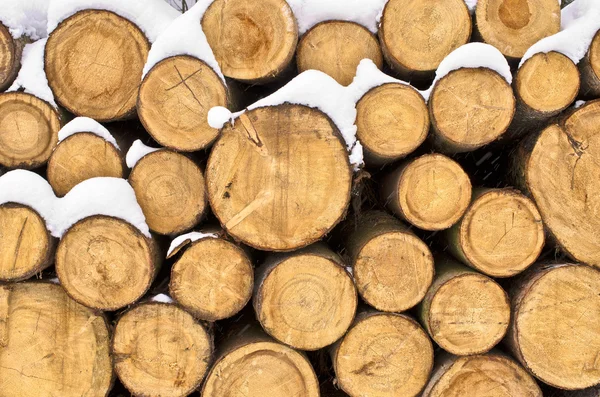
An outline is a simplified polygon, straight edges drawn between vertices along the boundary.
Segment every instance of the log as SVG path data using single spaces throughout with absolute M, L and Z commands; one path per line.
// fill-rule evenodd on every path
M 298 39 L 298 27 L 291 9 L 285 0 L 264 0 L 248 2 L 244 0 L 215 0 L 207 9 L 201 21 L 202 27 L 208 42 L 224 75 L 233 79 L 248 83 L 256 84 L 269 82 L 280 76 L 290 65 L 294 56 Z
M 18 168 L 31 169 L 40 167 L 46 163 L 58 141 L 58 132 L 61 126 L 61 120 L 57 111 L 49 103 L 34 96 L 23 92 L 0 93 L 0 164 L 10 168 Z
M 105 317 L 73 301 L 59 285 L 39 282 L 0 285 L 0 382 L 1 388 L 0 395 L 8 397 L 49 396 L 74 397 L 86 396 L 95 397 L 106 397 L 113 384 L 112 360 L 110 353 L 110 334 Z
M 513 354 L 535 377 L 552 386 L 569 390 L 586 388 L 600 384 L 600 368 L 598 361 L 600 350 L 598 343 L 600 331 L 598 325 L 600 321 L 600 271 L 588 266 L 576 264 L 557 264 L 544 266 L 540 265 L 532 269 L 518 279 L 511 290 L 511 302 L 513 317 L 507 337 L 507 343 Z
M 421 397 L 458 397 L 462 396 L 533 397 L 543 397 L 542 392 L 533 378 L 520 366 L 507 356 L 496 351 L 486 354 L 461 357 L 443 353 L 437 358 L 431 378 Z
M 346 233 L 345 246 L 353 272 L 353 276 L 358 292 L 365 302 L 380 311 L 395 312 L 401 312 L 412 308 L 422 300 L 434 277 L 434 261 L 428 246 L 399 221 L 386 213 L 373 211 L 364 213 L 355 224 L 348 224 Z
M 201 60 L 187 55 L 178 55 L 164 59 L 151 68 L 144 78 L 140 87 L 137 103 L 137 110 L 140 120 L 150 135 L 163 146 L 174 150 L 187 152 L 200 150 L 208 147 L 218 136 L 219 130 L 209 126 L 207 120 L 208 111 L 215 106 L 228 107 L 228 93 L 226 85 L 210 66 Z
M 125 173 L 124 155 L 118 149 L 106 140 L 91 132 L 79 132 L 68 137 L 57 145 L 49 159 L 47 167 L 47 178 L 56 195 L 61 197 L 68 193 L 73 187 L 82 181 L 96 177 L 108 177 L 123 178 Z
M 598 31 L 594 37 L 588 51 L 586 56 L 578 64 L 581 75 L 582 84 L 581 85 L 581 95 L 585 98 L 592 99 L 600 97 L 600 31 Z
M 20 68 L 21 57 L 24 46 L 27 42 L 27 38 L 14 39 L 6 26 L 0 22 L 0 92 L 5 91 L 13 82 L 17 76 Z
M 300 73 L 309 69 L 319 70 L 334 78 L 340 84 L 346 86 L 351 83 L 356 73 L 356 68 L 362 59 L 371 59 L 380 70 L 383 65 L 383 57 L 377 38 L 368 29 L 357 23 L 346 21 L 325 21 L 314 26 L 304 34 L 298 44 L 297 55 L 297 66 Z
M 529 137 L 523 142 L 513 157 L 515 165 L 515 182 L 532 195 L 541 214 L 543 221 L 562 250 L 578 261 L 600 267 L 600 240 L 597 232 L 600 227 L 600 219 L 597 215 L 597 209 L 600 205 L 600 186 L 596 177 L 600 171 L 599 165 L 600 151 L 600 137 L 597 133 L 597 127 L 600 122 L 600 101 L 592 101 L 579 108 L 562 120 Z
M 145 215 L 147 224 L 152 231 L 165 235 L 174 235 L 189 230 L 199 223 L 203 216 L 206 208 L 206 198 L 204 176 L 199 166 L 182 154 L 169 150 L 160 150 L 148 154 L 142 157 L 133 168 L 129 177 L 129 181 L 135 192 L 137 200 Z
M 91 9 L 80 11 L 61 22 L 50 34 L 45 49 L 45 70 L 49 85 L 57 101 L 70 112 L 79 116 L 86 116 L 101 122 L 106 122 L 129 118 L 135 115 L 135 111 L 138 88 L 150 46 L 149 42 L 140 29 L 130 21 L 114 13 L 108 11 Z
M 449 73 L 435 84 L 429 102 L 429 106 L 433 130 L 433 142 L 438 149 L 446 153 L 455 153 L 473 151 L 500 138 L 506 131 L 511 123 L 515 112 L 515 99 L 512 88 L 500 74 L 487 68 L 462 68 Z
M 471 17 L 463 0 L 448 0 L 444 1 L 426 0 L 389 0 L 383 11 L 379 28 L 379 37 L 384 57 L 390 66 L 407 81 L 431 78 L 442 60 L 455 49 L 469 42 L 472 28 Z
M 266 332 L 277 340 L 298 349 L 305 350 L 317 350 L 333 343 L 343 336 L 354 319 L 357 303 L 357 294 L 352 279 L 345 269 L 340 257 L 324 245 L 317 244 L 291 254 L 275 256 L 268 259 L 258 269 L 253 304 L 257 318 Z
M 397 396 L 416 397 L 426 384 L 433 366 L 433 346 L 427 335 L 415 320 L 405 315 L 393 313 L 383 313 L 370 311 L 361 313 L 351 328 L 341 341 L 332 348 L 332 360 L 339 387 L 353 397 L 365 396 L 376 397 Z
M 472 188 L 469 177 L 458 163 L 441 154 L 427 154 L 399 166 L 385 177 L 381 185 L 381 196 L 387 208 L 399 217 L 423 230 L 435 231 L 447 229 L 457 222 L 465 212 L 471 200 Z
M 212 338 L 202 325 L 183 309 L 173 304 L 154 302 L 145 302 L 134 306 L 119 318 L 115 328 L 112 346 L 115 362 L 114 366 L 116 373 L 123 384 L 133 395 L 153 397 L 184 397 L 199 387 L 208 369 L 212 356 L 213 347 Z
M 511 277 L 523 271 L 535 262 L 543 249 L 545 238 L 543 225 L 540 214 L 533 202 L 518 191 L 509 189 L 482 189 L 477 191 L 474 199 L 460 222 L 448 231 L 445 236 L 450 252 L 463 263 L 491 277 Z
M 408 85 L 396 83 L 387 83 L 380 86 L 373 88 L 363 95 L 356 105 L 357 114 L 356 118 L 357 136 L 363 147 L 367 165 L 377 166 L 392 162 L 403 158 L 418 148 L 426 139 L 430 125 L 428 109 L 423 97 L 417 90 Z
M 85 218 L 68 229 L 58 244 L 55 261 L 56 272 L 62 286 L 73 299 L 91 308 L 109 311 L 116 310 L 133 303 L 147 292 L 158 268 L 157 249 L 153 240 L 144 236 L 140 231 L 125 221 L 111 217 L 98 215 Z
M 423 300 L 418 308 L 419 317 L 421 322 L 433 340 L 446 351 L 456 355 L 467 355 L 480 354 L 490 351 L 505 335 L 509 326 L 510 314 L 510 307 L 507 294 L 495 281 L 488 277 L 478 273 L 447 258 L 436 258 L 436 277 Z
M 306 106 L 285 104 L 276 106 L 258 108 L 244 113 L 235 123 L 224 128 L 209 157 L 206 172 L 208 197 L 213 211 L 228 234 L 250 246 L 261 250 L 288 251 L 306 246 L 320 239 L 343 218 L 349 204 L 352 174 L 345 145 L 337 128 L 323 112 Z
M 24 205 L 13 203 L 0 204 L 0 281 L 18 281 L 26 279 L 43 270 L 52 264 L 56 242 L 50 235 L 43 219 L 34 209 Z
M 170 295 L 173 299 L 197 318 L 207 321 L 215 321 L 231 317 L 236 314 L 247 304 L 251 297 L 254 283 L 254 273 L 252 264 L 247 254 L 239 247 L 223 238 L 204 238 L 194 242 L 188 246 L 172 267 L 169 287 Z

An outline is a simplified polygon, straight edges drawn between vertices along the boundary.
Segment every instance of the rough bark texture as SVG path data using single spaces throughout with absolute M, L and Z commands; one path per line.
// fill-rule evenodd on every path
M 0 23 L 0 92 L 5 91 L 13 83 L 19 72 L 22 53 L 24 47 L 28 41 L 27 37 L 23 37 L 15 40 L 6 26 Z
M 600 32 L 597 32 L 591 44 L 587 54 L 579 63 L 579 70 L 581 74 L 581 78 L 582 82 L 581 87 L 581 95 L 585 98 L 592 99 L 600 97 Z

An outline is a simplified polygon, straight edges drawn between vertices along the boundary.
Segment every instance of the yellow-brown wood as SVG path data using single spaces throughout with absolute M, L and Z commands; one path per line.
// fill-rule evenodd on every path
M 235 123 L 224 128 L 209 157 L 206 173 L 208 194 L 212 209 L 226 231 L 235 238 L 253 247 L 264 250 L 287 251 L 305 246 L 320 239 L 338 222 L 343 218 L 349 203 L 352 174 L 345 145 L 338 130 L 328 117 L 318 110 L 299 105 L 280 105 L 273 107 L 263 107 L 246 112 Z
M 560 2 L 553 0 L 478 0 L 475 15 L 476 24 L 479 33 L 485 42 L 494 46 L 507 57 L 514 58 L 521 58 L 528 48 L 543 38 L 557 33 L 560 29 Z
M 61 124 L 58 112 L 48 103 L 32 95 L 21 92 L 0 93 L 0 164 L 10 168 L 23 168 L 30 169 L 40 167 L 46 163 L 58 141 L 58 133 Z
M 50 156 L 47 167 L 47 179 L 57 196 L 63 196 L 79 183 L 85 180 L 96 177 L 108 177 L 123 178 L 125 171 L 125 167 L 122 153 L 106 140 L 90 132 L 81 132 L 70 136 L 60 142 Z
M 592 99 L 600 97 L 600 31 L 598 31 L 594 37 L 586 55 L 579 63 L 579 69 L 581 74 L 582 84 L 581 94 L 586 98 L 592 98 Z
M 146 218 L 146 222 L 151 230 L 158 233 L 167 235 L 180 233 L 192 228 L 202 219 L 206 206 L 206 198 L 204 178 L 202 171 L 194 162 L 182 154 L 169 150 L 160 150 L 148 154 L 141 158 L 133 168 L 129 177 L 129 181 L 135 192 L 137 200 Z
M 192 243 L 175 263 L 172 268 L 169 289 L 171 297 L 187 310 L 201 320 L 214 321 L 230 317 L 239 312 L 248 302 L 252 294 L 254 282 L 254 276 L 252 264 L 246 253 L 236 245 L 222 238 L 203 238 Z
M 381 69 L 383 62 L 383 56 L 377 38 L 368 29 L 354 22 L 342 21 L 325 21 L 316 25 L 304 34 L 298 44 L 297 57 L 298 72 L 302 72 L 310 69 L 319 70 L 334 78 L 340 84 L 346 86 L 351 83 L 356 73 L 356 68 L 362 59 L 371 59 L 377 67 Z
M 293 58 L 298 40 L 298 28 L 291 9 L 285 0 L 215 0 L 207 9 L 201 22 L 203 30 L 224 75 L 234 79 L 250 83 L 263 83 L 274 79 L 287 69 Z
M 81 305 L 70 298 L 59 285 L 37 282 L 0 285 L 0 397 L 58 396 L 65 397 L 106 397 L 112 385 L 113 376 L 110 352 L 110 335 L 106 319 L 101 315 Z
M 212 356 L 212 339 L 204 327 L 187 312 L 174 304 L 150 302 L 137 305 L 123 314 L 118 320 L 115 328 L 112 345 L 115 362 L 115 370 L 122 383 L 133 395 L 151 397 L 186 397 L 199 386 L 209 366 Z
M 180 151 L 195 151 L 203 149 L 210 145 L 217 137 L 219 130 L 208 126 L 207 115 L 209 110 L 215 106 L 227 107 L 227 88 L 219 76 L 204 62 L 196 58 L 185 55 L 179 55 L 164 59 L 153 67 L 144 78 L 140 87 L 137 105 L 137 109 L 140 120 L 146 129 L 155 140 L 163 146 Z
M 45 49 L 45 70 L 49 84 L 57 101 L 73 114 L 90 117 L 98 121 L 112 121 L 130 117 L 134 114 L 142 72 L 151 45 L 140 29 L 130 21 L 112 12 L 101 10 L 83 10 L 62 21 L 54 31 L 50 33 Z
M 57 247 L 55 267 L 59 280 L 69 295 L 79 302 L 89 307 L 104 310 L 115 310 L 133 303 L 147 291 L 154 277 L 157 268 L 156 249 L 152 240 L 146 237 L 135 227 L 120 219 L 99 215 L 82 219 L 66 231 Z
M 0 22 L 0 92 L 6 90 L 12 83 L 17 76 L 20 66 L 22 51 L 26 41 L 24 38 L 14 40 L 7 27 Z

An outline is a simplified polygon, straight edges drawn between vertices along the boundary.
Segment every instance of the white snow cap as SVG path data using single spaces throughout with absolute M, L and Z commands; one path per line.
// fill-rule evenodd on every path
M 143 70 L 142 79 L 154 65 L 166 58 L 178 55 L 188 55 L 200 59 L 210 66 L 225 83 L 225 79 L 213 53 L 208 43 L 200 22 L 206 10 L 214 0 L 201 0 L 186 12 L 174 20 L 155 40 L 150 50 L 146 64 Z
M 126 164 L 131 170 L 141 158 L 148 154 L 162 149 L 158 148 L 153 148 L 146 145 L 138 139 L 138 140 L 134 141 L 132 145 L 128 151 L 126 155 Z
M 47 30 L 49 34 L 57 27 L 59 23 L 80 11 L 88 9 L 98 9 L 111 11 L 129 20 L 142 30 L 150 42 L 154 42 L 162 31 L 176 18 L 181 14 L 163 0 L 50 0 L 48 11 L 48 19 Z M 31 0 L 16 0 L 25 2 Z
M 595 35 L 600 29 L 600 1 L 596 0 L 576 0 L 564 8 L 561 13 L 561 31 L 551 36 L 542 39 L 528 49 L 520 62 L 519 67 L 527 60 L 537 53 L 547 53 L 553 51 L 558 52 L 568 57 L 576 64 L 585 56 Z
M 384 7 L 388 0 L 287 0 L 297 20 L 299 29 L 299 34 L 301 35 L 320 22 L 331 20 L 337 20 L 354 22 L 363 26 L 375 34 L 377 33 L 379 20 Z
M 173 303 L 173 299 L 169 296 L 165 294 L 158 294 L 151 298 L 150 301 L 154 302 L 165 303 Z
M 477 5 L 478 0 L 464 0 L 465 3 L 470 13 L 474 13 Z M 559 1 L 560 3 L 560 0 Z
M 16 91 L 24 88 L 24 92 L 31 94 L 47 102 L 57 109 L 57 107 L 54 96 L 49 86 L 44 67 L 44 52 L 47 39 L 42 39 L 30 44 L 28 44 L 24 47 L 21 62 L 21 67 L 17 77 L 11 86 L 7 91 Z
M 33 40 L 37 40 L 47 36 L 47 16 L 49 0 L 0 0 L 0 22 L 8 28 L 13 38 L 17 39 L 24 35 L 29 37 Z
M 190 233 L 183 234 L 173 239 L 171 243 L 167 253 L 168 258 L 174 250 L 184 242 L 189 239 L 190 243 L 198 240 L 206 238 L 217 238 L 218 236 L 214 233 L 192 232 L 188 232 Z
M 115 139 L 106 128 L 96 121 L 87 117 L 76 117 L 64 126 L 62 128 L 58 133 L 58 141 L 60 142 L 72 135 L 83 132 L 88 132 L 97 135 L 113 145 L 118 150 L 120 149 Z
M 358 102 L 369 90 L 387 83 L 395 83 L 410 86 L 410 84 L 401 80 L 396 79 L 384 73 L 375 65 L 371 59 L 362 59 L 357 68 L 356 74 L 351 84 L 347 88 L 349 92 L 353 95 L 354 102 Z
M 57 198 L 48 182 L 40 176 L 30 171 L 20 170 L 13 170 L 0 177 L 0 204 L 11 202 L 26 205 L 32 208 L 44 218 L 47 228 L 54 237 L 61 238 L 66 231 L 75 223 L 87 217 L 95 215 L 104 215 L 119 218 L 129 223 L 138 229 L 146 236 L 151 236 L 142 211 L 136 200 L 135 193 L 127 181 L 119 178 L 99 177 L 86 180 L 78 184 L 62 198 Z

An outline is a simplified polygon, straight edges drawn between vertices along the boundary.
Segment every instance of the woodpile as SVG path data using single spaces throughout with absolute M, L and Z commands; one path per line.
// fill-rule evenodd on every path
M 0 8 L 0 397 L 188 397 L 599 397 L 600 384 L 600 2 L 588 0 L 498 0 L 31 0 Z

